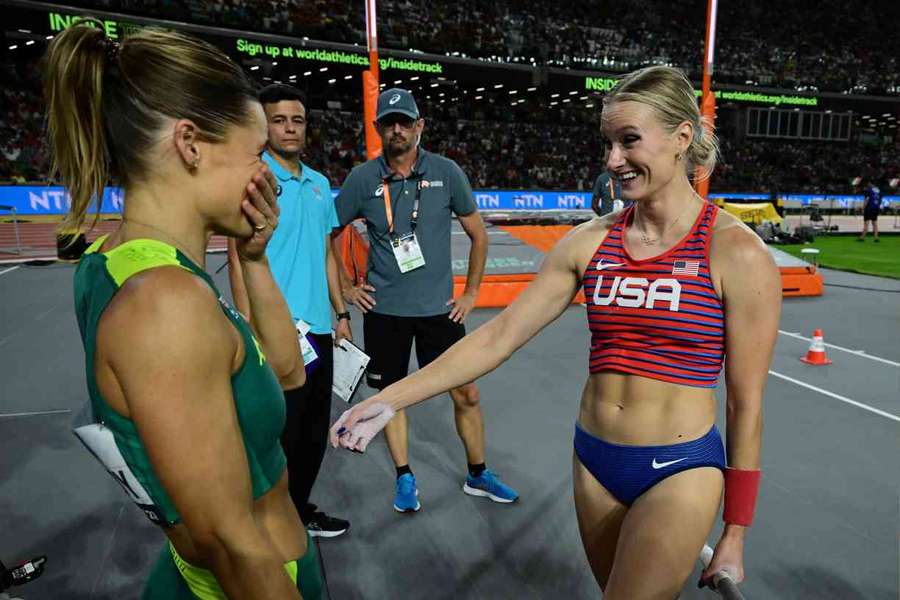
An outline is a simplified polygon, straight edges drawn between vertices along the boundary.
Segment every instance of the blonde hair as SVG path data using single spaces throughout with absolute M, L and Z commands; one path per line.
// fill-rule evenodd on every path
M 81 229 L 91 202 L 95 202 L 99 213 L 105 186 L 111 179 L 127 188 L 146 174 L 152 157 L 150 151 L 166 118 L 188 118 L 197 125 L 203 138 L 210 141 L 222 141 L 229 126 L 249 122 L 249 101 L 257 100 L 253 87 L 240 67 L 212 45 L 179 33 L 153 28 L 144 29 L 128 37 L 120 44 L 106 38 L 98 21 L 84 20 L 57 35 L 48 48 L 44 76 L 48 143 L 51 153 L 51 174 L 60 177 L 71 195 L 71 207 L 60 227 L 60 231 L 77 231 Z
M 719 154 L 719 142 L 708 119 L 701 116 L 691 82 L 681 70 L 664 66 L 651 66 L 632 72 L 622 77 L 615 86 L 603 99 L 604 107 L 616 102 L 633 101 L 652 107 L 664 129 L 669 133 L 673 132 L 683 123 L 687 121 L 693 124 L 694 134 L 686 153 L 689 164 L 702 169 L 701 179 L 708 178 L 714 170 Z M 709 126 L 709 131 L 705 130 L 705 125 Z

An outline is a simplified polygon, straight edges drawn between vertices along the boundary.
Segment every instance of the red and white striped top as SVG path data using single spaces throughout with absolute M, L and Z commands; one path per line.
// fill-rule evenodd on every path
M 694 387 L 715 387 L 723 364 L 725 327 L 723 305 L 712 284 L 709 267 L 709 242 L 719 208 L 709 202 L 701 211 L 690 231 L 679 243 L 662 255 L 641 260 L 632 259 L 623 243 L 625 227 L 633 221 L 634 206 L 625 210 L 600 244 L 583 276 L 583 287 L 587 305 L 588 324 L 592 334 L 589 366 L 590 372 L 615 371 Z

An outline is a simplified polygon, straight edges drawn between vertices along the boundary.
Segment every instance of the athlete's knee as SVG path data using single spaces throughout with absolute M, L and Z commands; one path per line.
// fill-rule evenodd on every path
M 472 408 L 479 406 L 480 400 L 480 393 L 476 384 L 472 383 L 460 387 L 452 389 L 450 393 L 456 407 L 463 409 Z

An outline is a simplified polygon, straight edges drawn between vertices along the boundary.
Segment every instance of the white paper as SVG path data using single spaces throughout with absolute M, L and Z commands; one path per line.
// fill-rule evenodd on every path
M 349 402 L 363 375 L 370 359 L 363 351 L 346 339 L 342 339 L 339 346 L 334 348 L 334 358 L 333 362 L 334 368 L 332 391 L 343 400 Z

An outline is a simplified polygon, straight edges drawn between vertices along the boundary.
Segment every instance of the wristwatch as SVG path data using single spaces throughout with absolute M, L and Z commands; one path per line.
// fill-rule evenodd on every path
M 341 312 L 343 313 L 338 313 L 337 312 L 336 317 L 338 321 L 345 319 L 349 322 L 351 320 L 351 316 L 349 312 Z

